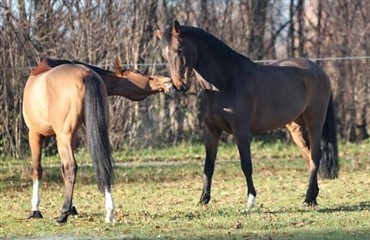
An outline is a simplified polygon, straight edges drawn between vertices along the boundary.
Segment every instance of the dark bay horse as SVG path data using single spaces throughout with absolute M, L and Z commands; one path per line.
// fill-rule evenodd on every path
M 74 143 L 76 139 L 76 133 L 83 121 L 85 123 L 88 145 L 96 174 L 96 178 L 99 190 L 105 193 L 106 223 L 114 222 L 114 204 L 111 191 L 111 186 L 114 176 L 108 134 L 108 123 L 109 119 L 108 104 L 108 95 L 120 95 L 136 101 L 142 100 L 148 96 L 163 91 L 168 91 L 171 86 L 169 78 L 157 76 L 148 76 L 128 69 L 122 70 L 119 61 L 115 61 L 115 73 L 86 64 L 64 60 L 44 59 L 31 73 L 25 85 L 23 99 L 23 117 L 29 129 L 29 142 L 31 150 L 33 165 L 33 191 L 31 203 L 32 207 L 29 218 L 43 218 L 39 208 L 40 200 L 39 191 L 42 175 L 41 156 L 43 139 L 47 136 L 56 135 L 58 151 L 61 158 L 61 170 L 65 185 L 65 195 L 61 213 L 57 220 L 60 223 L 66 222 L 69 214 L 77 214 L 76 209 L 72 204 L 73 192 L 77 170 L 77 164 L 74 157 Z
M 204 120 L 205 124 L 205 147 L 206 153 L 204 171 L 204 185 L 200 200 L 200 204 L 207 204 L 211 197 L 211 185 L 219 141 L 223 130 L 234 135 L 240 155 L 241 167 L 246 178 L 248 197 L 247 208 L 253 207 L 255 203 L 256 192 L 252 177 L 252 165 L 250 147 L 250 134 L 274 129 L 284 126 L 288 128 L 294 141 L 302 150 L 308 160 L 309 183 L 304 203 L 309 206 L 316 206 L 319 189 L 317 177 L 321 160 L 320 174 L 327 178 L 336 178 L 338 173 L 338 161 L 335 120 L 330 79 L 317 65 L 308 60 L 296 58 L 285 59 L 269 65 L 258 65 L 246 57 L 233 50 L 214 36 L 199 28 L 188 26 L 181 26 L 176 20 L 173 25 L 164 32 L 160 31 L 155 32 L 160 41 L 163 56 L 168 60 L 171 78 L 176 89 L 184 93 L 189 89 L 191 72 L 195 71 L 197 78 L 206 95 Z

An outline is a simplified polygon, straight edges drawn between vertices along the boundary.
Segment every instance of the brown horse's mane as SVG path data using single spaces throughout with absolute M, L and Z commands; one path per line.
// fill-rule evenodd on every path
M 111 74 L 114 72 L 107 70 L 88 64 L 78 61 L 71 61 L 72 64 L 80 64 L 85 66 L 91 69 L 96 72 L 96 73 L 100 75 Z

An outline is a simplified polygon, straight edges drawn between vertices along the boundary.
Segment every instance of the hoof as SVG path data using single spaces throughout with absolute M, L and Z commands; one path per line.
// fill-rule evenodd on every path
M 207 205 L 210 201 L 211 198 L 210 193 L 203 193 L 199 202 L 199 205 Z
M 73 206 L 70 211 L 70 214 L 73 216 L 78 215 L 78 213 L 75 207 L 76 206 Z
M 303 205 L 304 207 L 316 209 L 318 205 L 317 201 L 316 200 L 312 200 L 308 201 L 306 199 L 303 203 Z
M 57 223 L 61 224 L 66 223 L 69 215 L 69 213 L 63 213 L 58 217 L 57 222 Z
M 31 211 L 28 217 L 28 219 L 37 218 L 43 218 L 43 217 L 40 211 Z

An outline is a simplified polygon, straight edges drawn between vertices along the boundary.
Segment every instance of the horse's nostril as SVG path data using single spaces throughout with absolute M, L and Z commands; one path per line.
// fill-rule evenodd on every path
M 180 87 L 180 92 L 185 93 L 187 90 L 187 88 L 183 86 Z

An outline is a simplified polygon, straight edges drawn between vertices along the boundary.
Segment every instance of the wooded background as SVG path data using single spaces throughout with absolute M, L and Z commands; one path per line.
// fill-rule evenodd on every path
M 165 29 L 176 19 L 182 24 L 201 27 L 218 37 L 237 51 L 255 60 L 272 60 L 288 57 L 307 57 L 316 61 L 329 75 L 332 81 L 338 124 L 338 137 L 343 141 L 360 141 L 369 137 L 370 115 L 370 58 L 370 1 L 366 0 L 176 0 L 139 0 L 135 1 L 105 0 L 86 1 L 74 0 L 1 0 L 0 7 L 0 135 L 0 156 L 21 157 L 28 153 L 27 128 L 24 123 L 21 110 L 23 88 L 32 68 L 44 57 L 78 60 L 108 69 L 112 68 L 114 58 L 118 55 L 127 66 L 141 70 L 149 74 L 168 75 L 166 61 L 161 57 L 157 40 L 153 35 L 153 28 Z M 203 124 L 200 120 L 199 87 L 194 80 L 189 94 L 185 95 L 177 93 L 172 97 L 161 94 L 154 95 L 141 102 L 134 102 L 121 97 L 111 97 L 110 139 L 114 150 L 125 148 L 165 147 L 184 141 L 201 141 Z M 52 153 L 56 151 L 54 139 L 45 142 L 46 148 L 45 153 Z M 83 146 L 85 142 L 85 132 L 80 130 L 79 145 Z M 269 137 L 278 135 L 286 140 L 286 134 L 270 134 Z

